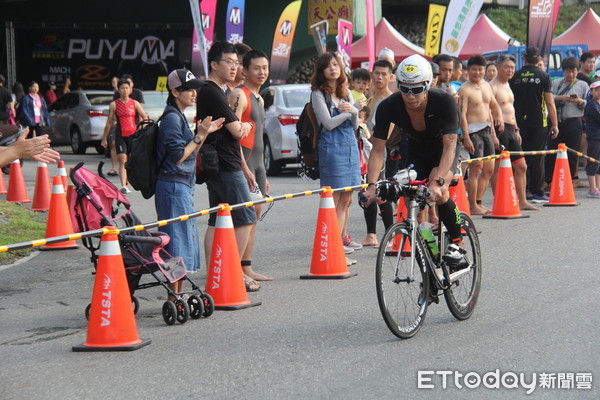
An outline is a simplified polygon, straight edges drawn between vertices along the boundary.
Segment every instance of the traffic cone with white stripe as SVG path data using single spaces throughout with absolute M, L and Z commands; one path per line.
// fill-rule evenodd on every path
M 397 206 L 396 221 L 399 222 L 406 220 L 408 217 L 408 210 L 404 196 L 398 199 Z M 403 237 L 399 235 L 394 237 L 393 242 L 392 250 L 396 255 L 400 247 L 400 241 Z M 411 250 L 411 246 L 409 241 L 405 240 L 402 246 L 402 252 L 406 252 L 409 254 Z
M 57 165 L 57 171 L 58 169 L 57 175 L 61 177 L 61 179 L 65 192 L 66 192 L 68 185 L 68 178 L 67 176 L 66 169 L 64 161 L 60 160 L 58 160 Z
M 117 234 L 113 233 L 103 234 L 100 247 L 91 304 L 86 341 L 79 346 L 75 346 L 71 349 L 76 352 L 89 351 L 127 351 L 136 350 L 151 343 L 151 340 L 139 338 L 133 309 L 131 305 L 131 296 L 123 262 Z M 104 228 L 109 230 L 114 228 L 109 226 Z
M 523 215 L 520 210 L 520 206 L 517 194 L 516 189 L 509 152 L 503 151 L 499 165 L 493 204 L 492 213 L 488 215 L 483 215 L 483 218 L 509 219 L 518 218 L 526 218 L 530 215 Z
M 454 186 L 449 187 L 449 191 L 450 197 L 455 203 L 460 211 L 465 213 L 470 216 L 470 208 L 462 172 L 462 170 L 459 166 L 458 171 L 454 176 L 454 179 L 458 179 L 458 183 Z
M 61 177 L 56 174 L 53 179 L 52 191 L 48 216 L 46 234 L 46 238 L 58 236 L 69 235 L 74 233 L 65 193 Z M 66 241 L 50 244 L 40 247 L 41 250 L 75 249 L 79 247 L 74 239 Z
M 576 200 L 571 177 L 567 153 L 567 149 L 566 144 L 562 143 L 558 145 L 558 150 L 561 150 L 556 154 L 556 158 L 551 187 L 549 201 L 545 206 L 574 206 L 578 205 Z
M 36 182 L 32 207 L 32 211 L 46 211 L 50 209 L 51 188 L 47 164 L 43 162 L 38 162 L 36 177 Z
M 20 161 L 18 159 L 13 161 L 10 165 L 8 190 L 7 194 L 6 201 L 10 202 L 31 203 L 31 201 L 28 197 L 24 178 L 21 167 Z
M 312 260 L 309 274 L 300 276 L 301 279 L 344 279 L 357 275 L 357 273 L 350 273 L 348 269 L 335 208 L 331 187 L 325 187 L 321 196 L 317 222 L 313 246 Z
M 261 302 L 251 302 L 248 298 L 233 224 L 230 209 L 227 204 L 222 204 L 225 208 L 218 211 L 214 231 L 213 241 L 210 260 L 207 273 L 206 288 L 205 292 L 212 297 L 215 305 L 215 310 L 237 310 L 251 307 L 261 305 Z

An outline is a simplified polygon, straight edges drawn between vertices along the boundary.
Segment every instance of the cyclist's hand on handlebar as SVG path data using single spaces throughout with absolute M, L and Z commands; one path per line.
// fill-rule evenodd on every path
M 432 181 L 428 183 L 429 199 L 436 202 L 442 197 L 442 188 L 438 183 L 437 181 Z
M 376 185 L 370 185 L 363 193 L 362 198 L 362 202 L 364 207 L 367 207 L 375 201 L 376 197 Z

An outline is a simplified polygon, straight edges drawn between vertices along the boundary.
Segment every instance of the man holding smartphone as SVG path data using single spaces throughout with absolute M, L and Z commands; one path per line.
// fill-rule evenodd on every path
M 559 143 L 565 143 L 567 147 L 578 150 L 581 142 L 583 126 L 581 118 L 582 118 L 586 104 L 586 95 L 589 89 L 588 84 L 582 80 L 577 79 L 579 61 L 574 57 L 569 57 L 562 60 L 562 67 L 564 78 L 553 81 L 553 95 L 557 110 L 559 134 L 554 138 L 548 138 L 548 149 L 557 149 Z M 545 176 L 546 183 L 550 184 L 552 179 L 556 155 L 550 155 L 546 157 Z M 569 165 L 571 177 L 577 177 L 577 156 L 568 152 Z

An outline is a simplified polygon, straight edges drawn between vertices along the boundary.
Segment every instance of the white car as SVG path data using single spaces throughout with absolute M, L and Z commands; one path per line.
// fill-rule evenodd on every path
M 166 101 L 168 97 L 168 91 L 144 91 L 143 94 L 145 103 L 144 103 L 143 107 L 149 118 L 155 121 L 161 116 L 166 106 Z M 195 128 L 196 107 L 187 107 L 184 114 L 193 132 Z
M 277 175 L 285 164 L 298 163 L 298 148 L 296 130 L 296 123 L 306 103 L 310 101 L 311 88 L 309 84 L 288 84 L 268 87 L 261 91 L 261 95 L 264 99 L 265 113 L 264 140 L 264 161 L 268 176 Z

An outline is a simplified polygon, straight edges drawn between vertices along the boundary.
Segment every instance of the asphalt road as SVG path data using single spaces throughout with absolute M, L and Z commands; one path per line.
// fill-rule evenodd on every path
M 475 314 L 467 321 L 457 322 L 442 303 L 429 308 L 424 327 L 412 340 L 400 341 L 388 331 L 379 313 L 374 286 L 375 249 L 367 248 L 353 253 L 359 264 L 350 269 L 359 275 L 347 280 L 299 280 L 309 270 L 319 199 L 313 196 L 277 202 L 258 228 L 254 261 L 255 269 L 276 278 L 248 297 L 263 305 L 241 311 L 217 311 L 212 317 L 166 327 L 160 312 L 166 294 L 160 287 L 137 292 L 141 304 L 137 322 L 140 337 L 152 339 L 152 344 L 134 352 L 96 353 L 73 353 L 70 348 L 85 341 L 87 326 L 83 311 L 90 300 L 93 278 L 87 249 L 44 252 L 10 268 L 0 267 L 0 399 L 200 398 L 205 399 L 391 399 L 419 398 L 502 399 L 512 398 L 565 399 L 597 399 L 600 370 L 598 347 L 600 340 L 598 253 L 599 201 L 586 198 L 584 189 L 577 189 L 579 206 L 529 212 L 532 218 L 509 220 L 474 219 L 480 234 L 484 264 L 481 295 Z M 291 173 L 271 179 L 272 195 L 318 188 L 318 182 L 306 182 Z M 155 219 L 154 204 L 135 193 L 129 196 L 140 219 L 147 223 Z M 358 240 L 366 233 L 361 209 L 353 204 L 349 232 Z M 68 168 L 82 158 L 93 169 L 101 158 L 90 149 L 85 157 L 64 154 Z M 208 207 L 205 187 L 197 188 L 196 209 Z M 27 161 L 23 170 L 32 189 L 35 164 Z M 589 376 L 593 377 L 590 390 L 578 388 Z M 488 388 L 476 379 L 487 375 L 487 387 L 497 383 L 500 388 Z M 196 281 L 204 282 L 204 272 L 189 275 Z M 524 375 L 516 384 L 511 374 Z M 200 218 L 202 233 L 207 217 Z M 467 383 L 459 374 L 470 374 Z M 489 193 L 483 203 L 491 205 Z M 553 388 L 541 387 L 547 381 Z M 575 388 L 558 388 L 570 384 Z

